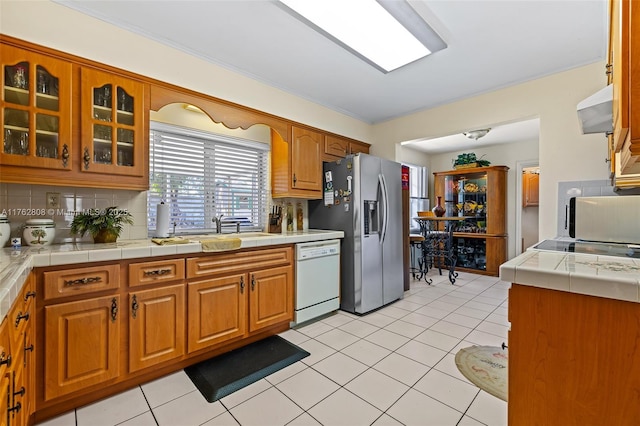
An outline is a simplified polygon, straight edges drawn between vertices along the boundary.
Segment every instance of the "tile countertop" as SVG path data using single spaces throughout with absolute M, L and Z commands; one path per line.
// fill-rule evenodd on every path
M 524 253 L 506 262 L 500 266 L 500 277 L 503 281 L 543 288 L 587 295 L 640 303 L 640 260 L 636 259 L 584 254 L 577 254 L 562 252 L 541 251 L 534 249 L 529 249 Z
M 34 247 L 24 246 L 17 249 L 8 248 L 0 249 L 0 321 L 7 314 L 30 272 L 35 267 L 105 261 L 193 253 L 202 253 L 201 243 L 196 241 L 182 244 L 166 245 L 161 246 L 154 243 L 149 239 L 142 240 L 123 240 L 115 243 L 101 244 L 84 243 L 55 245 L 40 247 Z M 343 238 L 343 231 L 313 230 L 306 231 L 297 231 L 258 237 L 254 236 L 244 237 L 240 233 L 241 245 L 239 249 L 284 244 L 291 244 L 304 242 Z

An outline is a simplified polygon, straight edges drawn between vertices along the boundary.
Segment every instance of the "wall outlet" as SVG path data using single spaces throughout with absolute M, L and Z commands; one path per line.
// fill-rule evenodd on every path
M 47 192 L 46 195 L 46 205 L 47 209 L 59 209 L 60 207 L 60 193 L 54 192 Z

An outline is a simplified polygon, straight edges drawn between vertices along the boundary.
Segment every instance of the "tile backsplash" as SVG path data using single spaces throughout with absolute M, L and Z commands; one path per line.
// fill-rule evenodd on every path
M 69 229 L 73 216 L 73 212 L 88 209 L 102 209 L 113 206 L 128 210 L 134 216 L 134 225 L 125 225 L 119 239 L 140 239 L 147 238 L 147 198 L 146 191 L 137 191 L 63 187 L 39 185 L 7 184 L 1 183 L 0 188 L 0 212 L 7 215 L 11 225 L 11 237 L 20 237 L 22 233 L 21 228 L 27 219 L 36 218 L 52 218 L 56 225 L 56 237 L 54 243 L 62 243 L 75 241 L 92 242 L 91 236 L 86 235 L 82 238 L 71 236 Z M 59 194 L 59 208 L 53 209 L 47 209 L 47 193 Z

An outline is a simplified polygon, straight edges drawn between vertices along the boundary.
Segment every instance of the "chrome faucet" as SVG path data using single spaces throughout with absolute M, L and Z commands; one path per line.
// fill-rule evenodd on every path
M 215 221 L 216 229 L 216 233 L 220 234 L 221 232 L 221 220 L 224 215 L 221 214 L 218 218 L 218 216 L 215 216 L 212 220 L 214 223 Z

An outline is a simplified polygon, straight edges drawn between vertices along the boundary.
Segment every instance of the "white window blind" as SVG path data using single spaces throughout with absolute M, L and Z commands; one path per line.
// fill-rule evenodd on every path
M 156 229 L 156 206 L 160 201 L 170 205 L 170 223 L 175 225 L 176 233 L 208 232 L 215 228 L 212 219 L 216 216 L 224 215 L 223 222 L 240 221 L 242 230 L 263 230 L 267 192 L 267 175 L 268 145 L 261 143 L 152 122 L 150 134 L 150 188 L 148 194 L 148 225 L 150 233 Z

